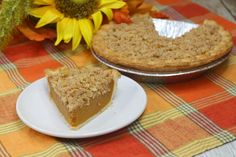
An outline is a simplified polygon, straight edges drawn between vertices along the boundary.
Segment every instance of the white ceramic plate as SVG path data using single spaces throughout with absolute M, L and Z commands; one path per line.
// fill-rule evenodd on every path
M 134 121 L 144 112 L 146 105 L 147 100 L 145 92 L 139 84 L 133 80 L 122 75 L 118 81 L 117 90 L 113 98 L 112 104 L 103 112 L 98 116 L 88 123 L 79 129 L 71 129 L 65 121 L 61 114 L 57 108 L 50 99 L 49 94 L 46 77 L 36 81 L 30 85 L 22 92 L 18 98 L 16 106 L 16 110 L 19 117 L 26 125 L 35 130 L 44 134 L 57 137 L 68 138 L 84 138 L 97 136 L 107 134 L 122 128 L 130 124 Z

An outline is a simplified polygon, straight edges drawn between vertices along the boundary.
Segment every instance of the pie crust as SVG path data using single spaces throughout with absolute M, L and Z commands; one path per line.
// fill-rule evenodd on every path
M 98 115 L 109 106 L 116 88 L 116 84 L 117 80 L 121 75 L 115 70 L 102 67 L 98 67 L 90 66 L 92 67 L 76 68 L 72 69 L 63 67 L 58 69 L 54 71 L 49 70 L 46 72 L 50 91 L 50 95 L 53 101 L 65 119 L 71 127 L 75 128 L 79 128 Z
M 111 62 L 126 67 L 146 71 L 152 71 L 156 72 L 163 71 L 175 71 L 193 68 L 206 64 L 218 59 L 228 53 L 233 48 L 232 35 L 221 26 L 214 21 L 209 20 L 205 20 L 203 24 L 198 27 L 191 30 L 180 37 L 174 39 L 161 36 L 157 33 L 152 22 L 151 18 L 145 15 L 137 15 L 133 17 L 133 24 L 116 24 L 112 22 L 106 25 L 103 25 L 93 38 L 92 43 L 92 48 L 96 54 Z

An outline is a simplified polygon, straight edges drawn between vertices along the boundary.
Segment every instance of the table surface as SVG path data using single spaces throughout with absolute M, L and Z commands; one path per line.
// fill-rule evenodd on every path
M 203 6 L 213 12 L 233 22 L 236 22 L 236 0 L 193 0 L 194 2 Z M 235 157 L 236 155 L 236 141 L 234 141 L 218 148 L 211 150 L 200 155 L 197 156 L 199 157 Z
M 229 20 L 233 22 L 236 22 L 236 0 L 194 0 L 192 1 L 203 6 L 209 10 Z

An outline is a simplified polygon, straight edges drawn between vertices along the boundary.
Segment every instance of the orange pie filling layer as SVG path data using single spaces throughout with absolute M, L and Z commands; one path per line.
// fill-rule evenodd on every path
M 51 97 L 54 102 L 61 113 L 64 117 L 67 122 L 73 127 L 81 127 L 89 121 L 96 117 L 100 113 L 108 107 L 111 101 L 116 88 L 116 84 L 117 80 L 121 75 L 115 70 L 110 69 L 102 67 L 84 67 L 86 68 L 75 69 L 61 68 L 54 71 L 47 71 L 48 81 L 50 92 Z

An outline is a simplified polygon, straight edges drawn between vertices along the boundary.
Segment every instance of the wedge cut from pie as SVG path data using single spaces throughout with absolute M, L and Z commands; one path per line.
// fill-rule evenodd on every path
M 52 99 L 61 113 L 72 128 L 80 128 L 90 120 L 107 108 L 111 102 L 114 93 L 116 89 L 116 85 L 117 81 L 120 76 L 119 72 L 115 70 L 102 67 L 88 66 L 90 67 L 76 68 L 67 68 L 63 67 L 53 71 L 50 70 L 46 71 L 47 78 L 50 91 L 50 95 Z
M 92 48 L 97 55 L 114 64 L 133 69 L 152 72 L 167 71 L 176 71 L 194 68 L 211 62 L 220 58 L 228 53 L 231 49 L 233 45 L 231 34 L 221 26 L 214 21 L 209 20 L 205 20 L 204 23 L 193 29 L 181 36 L 176 38 L 170 38 L 159 35 L 155 28 L 151 17 L 144 15 L 135 15 L 132 19 L 134 23 L 128 24 L 117 24 L 112 22 L 102 26 L 100 30 L 94 35 L 92 42 Z M 173 31 L 173 29 L 167 30 L 165 31 Z M 158 26 L 156 28 L 158 31 Z

